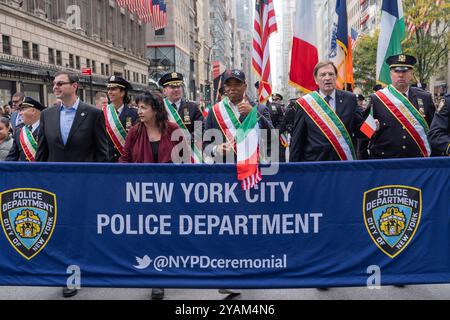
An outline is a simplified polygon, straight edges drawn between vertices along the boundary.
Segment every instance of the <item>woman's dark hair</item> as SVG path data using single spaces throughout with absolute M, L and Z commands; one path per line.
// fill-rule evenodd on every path
M 10 126 L 10 119 L 6 117 L 2 117 L 4 116 L 0 117 L 0 123 L 4 124 L 8 129 Z
M 164 105 L 163 97 L 158 91 L 154 91 L 150 92 L 146 91 L 136 96 L 135 102 L 137 105 L 140 103 L 151 106 L 155 114 L 156 125 L 157 125 L 161 133 L 164 134 L 166 131 L 167 127 L 168 115 Z

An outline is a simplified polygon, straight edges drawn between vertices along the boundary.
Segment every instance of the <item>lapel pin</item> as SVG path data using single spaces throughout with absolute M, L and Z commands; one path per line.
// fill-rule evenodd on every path
M 83 116 L 87 115 L 83 112 L 82 114 L 81 112 L 81 116 L 85 117 Z

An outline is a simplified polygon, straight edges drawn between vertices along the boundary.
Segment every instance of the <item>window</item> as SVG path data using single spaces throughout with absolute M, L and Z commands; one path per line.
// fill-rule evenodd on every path
M 62 66 L 62 55 L 61 51 L 57 50 L 56 53 L 56 61 L 57 65 Z
M 96 68 L 96 61 L 92 60 L 92 73 L 97 73 Z
M 48 48 L 48 63 L 51 64 L 55 64 L 55 54 L 54 49 L 50 48 Z
M 74 56 L 73 54 L 69 54 L 69 67 L 73 69 L 74 67 Z
M 105 73 L 104 70 L 105 72 L 104 63 L 101 63 L 101 75 L 105 75 Z
M 155 36 L 164 36 L 165 34 L 165 28 L 160 29 L 156 30 L 155 31 Z
M 22 41 L 22 54 L 23 58 L 31 59 L 30 58 L 30 53 L 29 42 L 27 41 Z
M 3 49 L 3 53 L 7 54 L 11 54 L 10 37 L 5 35 L 2 36 Z
M 81 69 L 80 61 L 80 57 L 78 56 L 76 56 L 76 69 L 79 69 L 77 70 Z
M 32 45 L 32 50 L 33 60 L 39 61 L 40 59 L 39 49 L 39 45 L 34 43 Z
M 109 66 L 110 65 L 106 64 L 106 76 L 107 76 L 111 75 L 109 73 Z
M 91 60 L 90 59 L 86 59 L 86 67 L 89 68 L 91 67 Z

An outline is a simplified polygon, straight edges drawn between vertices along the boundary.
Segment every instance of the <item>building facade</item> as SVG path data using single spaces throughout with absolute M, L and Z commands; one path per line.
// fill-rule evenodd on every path
M 7 103 L 14 92 L 21 91 L 50 106 L 54 101 L 51 84 L 52 77 L 57 71 L 66 70 L 80 75 L 81 87 L 79 93 L 83 100 L 91 103 L 91 91 L 93 97 L 97 91 L 106 91 L 106 81 L 110 75 L 121 75 L 131 82 L 135 93 L 148 87 L 147 62 L 145 58 L 145 29 L 143 24 L 132 14 L 117 5 L 116 1 L 108 0 L 54 0 L 0 0 L 0 99 L 2 104 Z M 82 68 L 91 68 L 93 78 L 81 76 Z

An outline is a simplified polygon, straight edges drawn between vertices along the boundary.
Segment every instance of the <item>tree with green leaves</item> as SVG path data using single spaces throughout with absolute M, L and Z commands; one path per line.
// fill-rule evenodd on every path
M 361 88 L 364 94 L 368 94 L 372 92 L 373 88 L 376 84 L 376 65 L 377 45 L 378 41 L 379 31 L 377 31 L 374 36 L 364 35 L 359 39 L 353 55 L 354 72 L 355 86 Z
M 450 44 L 450 5 L 448 1 L 424 0 L 404 0 L 403 3 L 408 22 L 407 27 L 410 26 L 415 32 L 403 42 L 404 53 L 413 54 L 417 59 L 417 64 L 415 68 L 415 75 L 418 82 L 428 84 L 431 77 L 440 65 L 447 64 Z
M 436 72 L 441 65 L 447 64 L 450 45 L 450 4 L 446 0 L 439 2 L 435 0 L 403 0 L 403 6 L 405 11 L 406 23 L 406 28 L 411 27 L 414 32 L 403 41 L 403 51 L 416 57 L 418 61 L 415 68 L 415 76 L 418 82 L 428 84 L 430 79 Z M 353 58 L 355 73 L 355 86 L 361 88 L 363 92 L 367 94 L 371 92 L 376 83 L 376 55 L 379 31 L 377 31 L 373 36 L 365 35 L 360 38 L 353 54 Z

